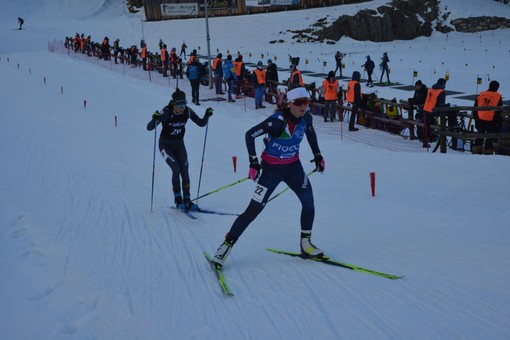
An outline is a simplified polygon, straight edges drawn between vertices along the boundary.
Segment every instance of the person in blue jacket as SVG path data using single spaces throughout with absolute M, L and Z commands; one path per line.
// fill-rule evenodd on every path
M 226 60 L 223 65 L 223 75 L 226 82 L 228 86 L 228 102 L 235 102 L 235 101 L 232 97 L 233 90 L 235 82 L 237 81 L 237 77 L 232 59 L 232 55 L 229 54 Z
M 189 81 L 190 81 L 192 97 L 192 102 L 196 105 L 200 105 L 199 94 L 200 83 L 203 78 L 205 74 L 203 65 L 199 61 L 196 55 L 192 55 L 192 60 L 188 65 L 186 69 L 186 75 Z
M 161 112 L 157 111 L 153 114 L 151 121 L 147 124 L 147 131 L 153 131 L 160 122 L 163 126 L 159 140 L 159 149 L 162 156 L 172 171 L 172 184 L 175 204 L 177 208 L 189 210 L 199 210 L 198 206 L 191 201 L 190 190 L 190 186 L 189 167 L 187 153 L 184 142 L 185 128 L 186 124 L 189 118 L 196 124 L 201 127 L 206 126 L 211 115 L 213 115 L 213 108 L 207 108 L 204 117 L 200 118 L 187 104 L 185 93 L 178 89 L 172 94 L 172 99 L 167 106 L 164 107 Z M 182 195 L 181 192 L 181 177 L 182 179 Z
M 272 115 L 247 131 L 245 137 L 250 164 L 249 173 L 249 178 L 255 181 L 258 180 L 254 194 L 247 208 L 234 222 L 212 260 L 217 269 L 222 267 L 233 246 L 245 230 L 264 208 L 270 196 L 281 181 L 285 182 L 297 196 L 302 206 L 300 217 L 301 229 L 301 253 L 306 256 L 313 257 L 323 257 L 323 252 L 311 243 L 311 236 L 314 217 L 315 213 L 313 193 L 311 184 L 299 158 L 299 151 L 302 140 L 306 136 L 314 156 L 316 171 L 323 172 L 325 168 L 325 164 L 319 148 L 316 134 L 312 122 L 312 116 L 308 108 L 310 100 L 308 93 L 304 87 L 292 89 L 287 94 L 286 102 Z M 268 134 L 269 136 L 264 150 L 261 155 L 262 165 L 258 161 L 255 145 L 255 138 Z

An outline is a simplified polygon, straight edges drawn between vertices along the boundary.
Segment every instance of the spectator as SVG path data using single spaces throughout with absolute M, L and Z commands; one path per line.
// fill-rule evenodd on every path
M 235 70 L 234 64 L 232 62 L 232 55 L 229 54 L 224 64 L 223 65 L 223 71 L 225 80 L 228 86 L 228 102 L 235 102 L 235 101 L 232 97 L 233 90 L 234 84 L 237 80 L 237 76 Z
M 431 128 L 432 123 L 435 122 L 435 115 L 433 111 L 435 107 L 442 107 L 446 106 L 445 100 L 446 96 L 445 90 L 446 80 L 443 78 L 439 78 L 436 84 L 433 85 L 432 88 L 428 89 L 426 98 L 423 109 L 424 131 L 423 147 L 430 147 L 428 142 L 432 139 L 433 135 Z
M 191 62 L 187 65 L 186 74 L 189 81 L 190 81 L 192 97 L 192 102 L 196 105 L 200 105 L 199 94 L 200 83 L 204 75 L 204 69 L 202 64 L 198 61 L 199 60 L 192 55 L 190 57 Z
M 141 43 L 141 52 L 142 66 L 144 71 L 147 70 L 147 46 L 145 42 L 145 41 L 142 40 Z
M 237 58 L 235 59 L 233 63 L 237 79 L 235 83 L 234 90 L 235 96 L 236 94 L 236 99 L 238 99 L 242 98 L 241 93 L 241 89 L 245 79 L 248 72 L 244 64 L 242 55 L 238 54 Z
M 478 111 L 473 111 L 476 126 L 478 133 L 486 134 L 487 133 L 498 133 L 502 124 L 502 117 L 500 111 L 492 110 L 480 110 Z M 499 82 L 492 80 L 489 85 L 489 89 L 480 93 L 476 99 L 474 106 L 479 107 L 491 106 L 494 107 L 503 105 L 502 100 L 502 95 L 497 92 L 499 88 Z M 472 152 L 478 154 L 493 154 L 494 152 L 493 142 L 496 140 L 492 138 L 477 138 L 472 148 Z
M 120 40 L 118 39 L 117 38 L 114 42 L 113 47 L 114 60 L 115 64 L 118 64 L 118 58 L 117 60 L 120 51 L 120 47 L 119 44 Z
M 271 96 L 271 103 L 276 102 L 277 99 L 279 95 L 278 90 L 278 86 L 279 80 L 277 66 L 275 63 L 273 63 L 272 59 L 268 59 L 267 61 L 266 78 L 266 83 L 268 87 L 268 91 Z M 273 98 L 274 96 L 275 100 L 273 102 Z
M 298 68 L 299 63 L 300 59 L 299 57 L 293 57 L 289 55 L 291 63 L 290 68 L 291 75 L 288 84 L 288 90 L 290 90 L 299 87 L 304 87 L 304 84 L 301 73 Z
M 169 54 L 167 50 L 167 46 L 166 44 L 162 44 L 161 55 L 161 60 L 163 68 L 163 77 L 168 77 L 168 72 Z
M 366 61 L 362 66 L 367 73 L 368 78 L 367 82 L 367 86 L 369 87 L 373 87 L 373 82 L 372 77 L 373 71 L 375 67 L 375 63 L 371 60 L 370 56 L 366 56 Z
M 216 58 L 213 59 L 212 64 L 212 69 L 214 73 L 215 86 L 217 95 L 221 95 L 225 94 L 222 90 L 223 80 L 223 76 L 224 76 L 223 72 L 222 57 L 222 53 L 218 53 Z
M 352 79 L 348 83 L 347 88 L 346 101 L 351 104 L 352 108 L 349 124 L 349 131 L 358 131 L 359 129 L 354 126 L 356 120 L 356 116 L 362 104 L 362 98 L 363 96 L 361 90 L 361 86 L 359 82 L 361 77 L 360 72 L 354 71 L 352 75 Z
M 380 83 L 382 83 L 384 74 L 386 71 L 387 81 L 389 84 L 390 82 L 389 76 L 390 70 L 388 64 L 390 61 L 388 57 L 387 52 L 384 52 L 382 57 L 381 59 L 380 68 L 382 71 L 380 79 Z
M 179 59 L 176 52 L 176 48 L 174 46 L 171 50 L 170 54 L 171 72 L 172 75 L 174 79 L 176 79 L 178 74 L 178 67 Z
M 417 106 L 422 108 L 424 104 L 427 97 L 428 90 L 426 85 L 421 82 L 423 81 L 419 80 L 415 82 L 415 89 L 414 93 L 413 98 L 409 98 L 408 101 L 409 105 Z
M 108 37 L 105 37 L 103 40 L 101 47 L 101 49 L 103 56 L 104 60 L 110 60 L 111 58 L 110 50 L 109 39 Z
M 334 122 L 336 114 L 336 108 L 338 96 L 338 92 L 339 86 L 338 81 L 335 77 L 335 71 L 330 71 L 327 78 L 323 82 L 323 87 L 325 103 L 324 112 L 323 114 L 324 118 L 324 123 L 329 121 Z
M 263 104 L 263 99 L 265 91 L 266 81 L 266 71 L 263 67 L 262 61 L 258 61 L 257 66 L 253 71 L 252 76 L 252 83 L 255 89 L 255 109 L 264 108 L 266 107 Z

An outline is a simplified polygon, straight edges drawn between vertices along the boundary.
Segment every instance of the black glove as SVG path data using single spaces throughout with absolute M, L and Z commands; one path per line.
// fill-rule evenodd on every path
M 248 177 L 253 180 L 256 181 L 258 178 L 260 174 L 260 171 L 261 167 L 256 156 L 249 156 L 250 164 L 249 172 Z
M 322 173 L 324 172 L 325 168 L 325 162 L 321 154 L 320 153 L 316 153 L 314 159 L 313 159 L 309 162 L 315 162 L 316 167 L 315 171 Z
M 155 120 L 159 120 L 160 118 L 160 114 L 158 110 L 157 110 L 153 113 L 152 118 Z
M 213 115 L 213 109 L 210 107 L 206 109 L 205 113 L 205 117 L 207 117 L 207 118 Z

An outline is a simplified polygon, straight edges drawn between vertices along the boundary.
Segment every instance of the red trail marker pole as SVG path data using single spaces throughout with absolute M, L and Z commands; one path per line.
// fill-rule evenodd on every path
M 370 172 L 370 178 L 371 190 L 372 196 L 375 196 L 375 172 Z

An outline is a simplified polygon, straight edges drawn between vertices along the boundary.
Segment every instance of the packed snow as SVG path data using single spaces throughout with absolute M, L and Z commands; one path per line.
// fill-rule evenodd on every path
M 186 44 L 206 54 L 205 19 L 144 22 L 143 13 L 128 15 L 121 0 L 30 0 L 3 4 L 0 16 L 0 160 L 0 253 L 1 291 L 0 332 L 3 339 L 346 339 L 358 338 L 469 339 L 506 339 L 510 334 L 510 229 L 510 188 L 508 181 L 510 158 L 449 151 L 445 154 L 427 152 L 419 142 L 362 127 L 359 132 L 340 131 L 340 123 L 325 123 L 317 116 L 314 121 L 326 167 L 325 174 L 311 174 L 316 206 L 313 241 L 332 258 L 363 267 L 405 277 L 393 280 L 267 252 L 266 248 L 299 251 L 299 202 L 291 191 L 271 201 L 238 241 L 223 270 L 234 296 L 226 298 L 202 252 L 214 253 L 235 217 L 198 214 L 195 221 L 172 208 L 171 172 L 157 152 L 153 163 L 155 133 L 145 130 L 153 112 L 165 106 L 177 84 L 176 80 L 164 81 L 156 72 L 151 82 L 140 69 L 128 70 L 101 60 L 48 51 L 49 44 L 80 32 L 100 42 L 105 35 L 127 47 L 144 38 L 153 52 L 160 38 L 170 47 Z M 384 51 L 389 53 L 392 81 L 410 85 L 419 78 L 429 86 L 448 72 L 450 79 L 446 88 L 469 95 L 486 89 L 490 80 L 499 80 L 504 98 L 510 97 L 509 29 L 467 34 L 457 33 L 386 43 L 359 42 L 344 37 L 335 45 L 293 42 L 291 30 L 308 28 L 321 17 L 331 22 L 341 14 L 353 14 L 365 7 L 375 8 L 388 1 L 378 0 L 367 3 L 279 13 L 209 19 L 212 54 L 240 51 L 248 62 L 272 58 L 279 67 L 287 68 L 288 54 L 310 60 L 301 68 L 326 73 L 333 67 L 335 51 L 347 52 L 345 75 L 361 69 L 366 54 L 377 62 Z M 252 97 L 231 103 L 202 100 L 202 106 L 189 105 L 201 116 L 209 105 L 215 111 L 206 130 L 188 122 L 186 138 L 193 194 L 204 194 L 245 177 L 249 169 L 243 133 L 269 115 L 273 109 L 255 110 Z M 256 184 L 245 181 L 198 200 L 200 207 L 239 214 L 246 208 Z M 510 18 L 510 6 L 491 0 L 477 1 L 443 0 L 440 4 L 456 17 L 495 15 Z M 386 87 L 361 88 L 387 98 L 407 99 L 413 93 Z M 312 171 L 311 152 L 304 140 L 301 158 L 306 171 Z M 201 99 L 215 98 L 214 90 L 201 86 Z M 455 106 L 473 104 L 453 96 L 446 99 Z M 375 197 L 371 193 L 369 172 L 376 173 Z M 155 182 L 153 212 L 150 205 L 153 165 Z M 190 86 L 185 78 L 178 84 L 190 97 Z M 25 18 L 24 30 L 18 30 L 17 16 Z M 237 172 L 233 166 L 233 156 L 237 157 Z M 306 82 L 321 80 L 306 76 Z M 285 43 L 268 43 L 281 38 Z M 484 81 L 477 87 L 477 76 Z

